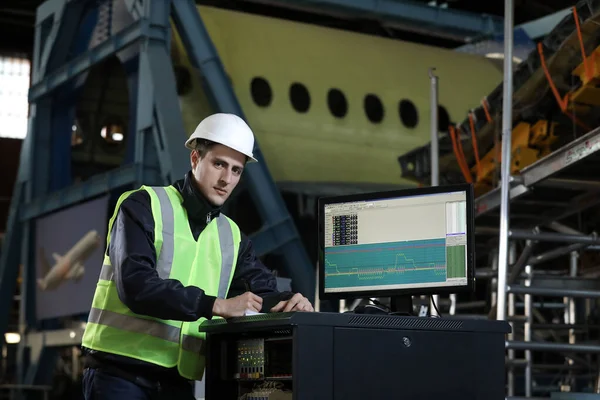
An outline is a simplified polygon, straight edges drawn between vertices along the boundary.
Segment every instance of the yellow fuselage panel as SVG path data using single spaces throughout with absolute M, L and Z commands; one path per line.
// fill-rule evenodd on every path
M 434 66 L 439 77 L 439 100 L 453 120 L 462 120 L 469 109 L 477 106 L 485 94 L 490 92 L 502 80 L 502 73 L 491 61 L 481 57 L 433 47 L 283 20 L 209 7 L 199 6 L 199 12 L 221 58 L 243 110 L 256 135 L 271 172 L 276 181 L 408 184 L 401 179 L 396 157 L 428 142 L 430 138 L 429 68 Z M 186 129 L 189 135 L 201 118 L 211 112 L 197 77 L 193 77 L 192 92 L 181 97 Z M 254 77 L 261 77 L 269 81 L 273 98 L 268 106 L 262 107 L 255 104 L 250 89 Z M 310 109 L 305 113 L 299 113 L 292 106 L 289 94 L 290 85 L 295 82 L 302 83 L 310 94 Z M 340 89 L 345 95 L 349 110 L 344 118 L 335 118 L 328 108 L 327 95 L 330 88 Z M 384 117 L 380 124 L 369 121 L 363 107 L 366 94 L 376 94 L 384 105 Z M 404 99 L 413 101 L 418 113 L 418 125 L 414 128 L 407 128 L 400 119 L 399 102 Z M 175 64 L 189 65 L 189 60 L 184 57 L 180 41 L 177 37 L 174 42 Z

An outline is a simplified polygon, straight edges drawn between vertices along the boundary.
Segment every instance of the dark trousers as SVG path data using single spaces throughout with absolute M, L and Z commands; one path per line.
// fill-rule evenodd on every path
M 160 384 L 157 382 L 135 382 L 116 376 L 104 371 L 91 368 L 84 369 L 82 384 L 84 396 L 85 400 L 169 400 L 173 399 L 184 400 L 195 400 L 193 385 L 183 382 L 175 384 Z

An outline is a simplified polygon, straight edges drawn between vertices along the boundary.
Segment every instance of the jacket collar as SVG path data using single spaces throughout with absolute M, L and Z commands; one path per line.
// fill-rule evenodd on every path
M 213 219 L 219 216 L 221 208 L 213 205 L 200 193 L 195 184 L 191 171 L 188 171 L 184 178 L 174 183 L 175 188 L 179 191 L 183 199 L 183 205 L 186 209 L 189 219 L 200 222 L 208 223 Z

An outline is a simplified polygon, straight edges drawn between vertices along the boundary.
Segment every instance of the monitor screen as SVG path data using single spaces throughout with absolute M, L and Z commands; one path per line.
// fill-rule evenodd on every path
M 451 186 L 323 198 L 319 200 L 320 246 L 320 294 L 323 298 L 332 297 L 349 297 L 395 296 L 405 294 L 448 293 L 472 290 L 473 276 L 473 246 L 471 242 L 473 226 L 473 194 L 471 185 L 455 185 Z

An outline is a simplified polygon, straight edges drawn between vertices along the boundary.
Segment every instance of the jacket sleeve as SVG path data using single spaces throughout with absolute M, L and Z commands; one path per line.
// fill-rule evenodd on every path
M 156 252 L 154 246 L 154 219 L 151 211 L 149 195 L 144 191 L 139 191 L 134 193 L 122 202 L 112 228 L 110 244 L 108 248 L 108 254 L 115 269 L 115 278 L 118 295 L 121 301 L 135 313 L 162 319 L 185 321 L 195 321 L 202 317 L 212 319 L 212 309 L 216 297 L 206 295 L 202 289 L 194 286 L 185 286 L 178 280 L 160 278 L 155 268 L 156 264 Z
M 260 260 L 256 255 L 251 241 L 246 235 L 242 234 L 237 263 L 236 267 L 228 295 L 229 298 L 242 294 L 245 292 L 250 291 L 263 298 L 263 306 L 261 312 L 267 312 L 280 301 L 290 299 L 294 294 L 290 292 L 280 292 L 277 288 L 277 281 L 274 275 Z

